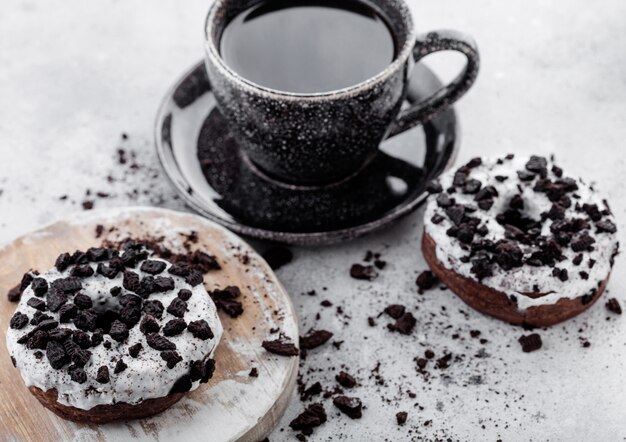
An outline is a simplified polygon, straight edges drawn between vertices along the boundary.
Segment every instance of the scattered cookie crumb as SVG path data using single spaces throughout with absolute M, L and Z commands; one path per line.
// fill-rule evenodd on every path
M 536 351 L 542 347 L 542 341 L 540 335 L 534 332 L 533 334 L 521 336 L 518 340 L 522 347 L 523 352 L 527 352 L 525 353 Z
M 378 277 L 378 273 L 375 268 L 371 265 L 353 264 L 350 270 L 350 276 L 355 279 L 372 281 Z
M 408 415 L 408 413 L 403 411 L 404 412 L 398 412 L 396 415 L 397 424 L 399 425 L 403 425 L 406 423 Z
M 606 308 L 613 313 L 620 315 L 622 314 L 622 310 L 621 306 L 619 302 L 616 298 L 610 298 L 606 303 Z

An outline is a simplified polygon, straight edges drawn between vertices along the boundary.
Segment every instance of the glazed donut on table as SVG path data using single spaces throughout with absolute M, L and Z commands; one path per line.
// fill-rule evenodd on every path
M 180 399 L 183 394 L 211 378 L 215 365 L 212 356 L 222 334 L 222 327 L 212 301 L 203 285 L 203 273 L 184 264 L 172 263 L 159 258 L 139 243 L 129 242 L 121 252 L 110 248 L 92 248 L 86 251 L 59 255 L 54 269 L 41 274 L 32 271 L 24 276 L 22 298 L 10 322 L 7 337 L 7 348 L 25 383 L 42 404 L 64 418 L 95 423 L 148 416 L 162 411 Z
M 458 169 L 447 173 L 428 186 L 430 195 L 425 213 L 422 248 L 426 261 L 440 279 L 469 305 L 477 310 L 511 323 L 538 326 L 552 325 L 581 313 L 597 300 L 606 286 L 618 248 L 615 222 L 607 202 L 598 197 L 593 187 L 579 179 L 567 178 L 553 160 L 538 156 L 523 158 L 508 155 L 502 158 L 486 159 L 476 158 Z

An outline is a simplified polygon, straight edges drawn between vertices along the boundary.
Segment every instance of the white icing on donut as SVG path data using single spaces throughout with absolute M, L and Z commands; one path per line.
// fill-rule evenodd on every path
M 611 258 L 617 247 L 617 238 L 615 233 L 597 233 L 592 223 L 590 233 L 596 241 L 591 252 L 583 252 L 583 262 L 576 267 L 571 260 L 578 254 L 569 247 L 563 247 L 562 252 L 567 259 L 557 263 L 557 267 L 568 271 L 568 281 L 563 281 L 552 275 L 553 268 L 545 265 L 537 267 L 526 265 L 506 271 L 496 264 L 493 268 L 494 274 L 481 280 L 481 284 L 516 298 L 518 309 L 523 311 L 532 306 L 552 305 L 562 298 L 573 299 L 596 291 L 599 283 L 608 277 L 611 270 Z M 540 221 L 540 214 L 550 210 L 552 203 L 545 194 L 533 191 L 537 178 L 527 183 L 518 179 L 516 172 L 524 170 L 528 158 L 516 158 L 497 164 L 497 159 L 483 159 L 481 165 L 472 169 L 468 177 L 481 181 L 483 187 L 491 184 L 499 192 L 490 210 L 477 210 L 470 215 L 481 220 L 481 225 L 486 225 L 489 230 L 485 238 L 495 242 L 504 239 L 504 228 L 496 220 L 496 215 L 506 210 L 512 197 L 520 192 L 517 185 L 521 186 L 524 203 L 524 216 Z M 424 217 L 425 231 L 435 241 L 437 259 L 447 268 L 465 277 L 478 280 L 470 271 L 472 264 L 459 260 L 468 255 L 468 248 L 455 238 L 445 233 L 453 224 L 436 202 L 437 195 L 430 195 Z M 572 198 L 572 206 L 566 209 L 565 217 L 580 217 L 586 214 L 575 211 L 575 203 L 597 204 L 600 209 L 604 209 L 604 203 L 591 188 L 579 179 L 577 183 L 579 199 Z M 475 195 L 456 191 L 451 197 L 455 198 L 457 204 L 476 206 Z M 455 169 L 441 176 L 439 181 L 445 191 L 452 185 Z M 542 235 L 550 236 L 551 219 L 547 219 L 542 226 Z M 535 291 L 538 286 L 538 292 L 550 294 L 534 299 L 523 294 Z M 548 159 L 548 179 L 558 179 L 551 170 L 553 163 Z M 443 215 L 443 220 L 438 224 L 434 224 L 431 219 L 435 213 Z M 530 256 L 530 248 L 520 244 L 525 257 Z M 510 177 L 503 182 L 499 182 L 494 178 L 499 175 Z M 580 275 L 581 270 L 589 274 L 586 280 Z M 603 220 L 615 221 L 612 216 L 604 216 Z M 591 269 L 588 264 L 590 259 L 596 260 Z
M 138 324 L 129 330 L 129 338 L 120 344 L 105 333 L 104 340 L 111 342 L 111 348 L 107 349 L 102 344 L 88 349 L 93 354 L 84 369 L 88 379 L 83 385 L 73 381 L 68 373 L 67 366 L 58 370 L 53 369 L 49 363 L 44 350 L 39 350 L 45 355 L 40 359 L 35 358 L 35 351 L 16 341 L 36 327 L 30 324 L 19 330 L 9 328 L 7 335 L 7 347 L 27 386 L 35 386 L 45 391 L 54 388 L 58 391 L 58 403 L 86 410 L 98 405 L 122 402 L 136 404 L 148 399 L 167 396 L 176 381 L 184 375 L 189 373 L 191 361 L 212 358 L 223 331 L 216 309 L 203 284 L 193 287 L 182 278 L 169 274 L 167 269 L 157 276 L 173 277 L 175 289 L 162 293 L 153 293 L 146 300 L 159 300 L 164 306 L 163 316 L 158 322 L 162 329 L 164 325 L 176 317 L 167 312 L 167 307 L 181 289 L 191 290 L 192 296 L 186 301 L 188 307 L 184 317 L 185 323 L 202 319 L 206 320 L 215 336 L 211 339 L 204 340 L 194 337 L 186 328 L 181 334 L 166 338 L 176 345 L 176 350 L 183 360 L 170 369 L 160 355 L 160 351 L 150 347 Z M 96 273 L 89 278 L 80 278 L 83 286 L 80 292 L 91 297 L 94 304 L 116 302 L 109 292 L 112 287 L 123 287 L 123 274 L 121 271 L 115 278 L 110 279 Z M 26 304 L 34 294 L 30 285 L 24 292 L 16 310 L 32 318 L 36 310 Z M 72 267 L 62 272 L 53 269 L 38 276 L 44 278 L 50 283 L 60 277 L 68 277 Z M 97 370 L 103 365 L 108 367 L 110 379 L 109 383 L 102 384 L 96 381 Z M 129 355 L 129 347 L 140 342 L 143 347 L 136 359 Z M 116 363 L 121 357 L 128 368 L 117 374 L 113 373 Z M 76 330 L 74 323 L 61 323 L 59 327 Z M 130 269 L 141 277 L 148 275 L 138 267 Z M 44 311 L 58 320 L 59 312 Z M 198 388 L 200 381 L 194 381 L 191 390 Z M 163 261 L 170 267 L 168 262 L 152 256 L 150 260 Z M 91 267 L 96 271 L 97 263 L 90 263 Z M 133 292 L 123 289 L 123 294 Z

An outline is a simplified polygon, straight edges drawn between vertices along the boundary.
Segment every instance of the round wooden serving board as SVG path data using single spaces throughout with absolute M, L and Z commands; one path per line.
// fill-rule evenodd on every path
M 279 338 L 269 330 L 278 329 L 296 343 L 298 339 L 297 319 L 289 297 L 265 261 L 240 239 L 220 226 L 195 215 L 154 208 L 125 208 L 81 213 L 21 237 L 0 249 L 0 392 L 0 440 L 17 441 L 97 440 L 102 441 L 130 440 L 135 441 L 258 441 L 267 436 L 284 412 L 295 384 L 299 362 L 297 357 L 288 358 L 267 353 L 261 346 L 262 340 Z M 205 275 L 206 289 L 235 285 L 241 288 L 244 314 L 235 320 L 219 312 L 225 332 L 215 354 L 217 365 L 214 377 L 164 412 L 151 418 L 103 425 L 85 425 L 63 420 L 41 406 L 26 388 L 18 371 L 11 364 L 5 341 L 7 327 L 16 305 L 7 301 L 5 294 L 20 281 L 22 274 L 30 269 L 44 271 L 52 267 L 59 253 L 97 246 L 105 239 L 116 240 L 128 238 L 164 237 L 163 244 L 175 251 L 180 250 L 185 240 L 192 231 L 197 232 L 197 240 L 191 246 L 216 256 L 223 268 Z M 96 239 L 96 228 L 99 224 L 104 227 L 102 235 Z M 259 377 L 249 377 L 249 371 L 255 367 Z

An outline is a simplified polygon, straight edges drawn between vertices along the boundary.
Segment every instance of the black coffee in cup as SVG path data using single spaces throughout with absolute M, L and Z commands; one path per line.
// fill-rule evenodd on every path
M 478 72 L 479 58 L 476 46 L 471 38 L 456 31 L 442 30 L 417 34 L 411 12 L 404 0 L 214 0 L 207 15 L 205 36 L 206 70 L 217 105 L 239 145 L 244 159 L 260 176 L 290 185 L 318 186 L 349 179 L 377 158 L 379 143 L 425 121 L 452 104 L 470 88 Z M 405 99 L 414 64 L 429 54 L 448 50 L 461 52 L 468 60 L 460 75 L 427 98 L 404 107 Z
M 267 0 L 251 7 L 238 15 L 225 27 L 220 40 L 220 54 L 228 67 L 244 78 L 261 86 L 285 92 L 300 93 L 316 93 L 333 91 L 358 84 L 382 72 L 394 60 L 396 53 L 396 43 L 388 21 L 374 6 L 360 0 Z

